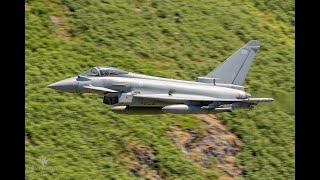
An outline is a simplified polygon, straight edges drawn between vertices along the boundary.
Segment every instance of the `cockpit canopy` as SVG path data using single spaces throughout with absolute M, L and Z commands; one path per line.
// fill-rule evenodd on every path
M 116 76 L 122 74 L 127 74 L 128 72 L 122 70 L 117 68 L 111 67 L 94 67 L 90 69 L 81 74 L 83 76 L 94 76 L 98 77 L 111 76 Z

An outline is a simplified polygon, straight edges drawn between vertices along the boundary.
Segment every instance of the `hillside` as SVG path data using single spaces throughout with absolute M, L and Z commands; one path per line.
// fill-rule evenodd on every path
M 145 0 L 130 0 L 120 1 L 98 0 L 26 0 L 25 6 L 26 20 L 26 131 L 25 135 L 26 153 L 26 179 L 140 179 L 138 177 L 156 179 L 217 179 L 241 177 L 245 179 L 294 179 L 295 148 L 294 105 L 295 82 L 294 77 L 294 0 L 288 0 L 245 0 L 222 0 L 218 1 L 200 0 L 171 1 Z M 211 137 L 215 130 L 210 129 L 207 122 L 217 124 L 215 121 L 203 119 L 213 116 L 202 117 L 190 115 L 155 115 L 133 116 L 115 114 L 109 111 L 109 106 L 102 103 L 102 97 L 88 94 L 80 95 L 53 91 L 46 86 L 56 81 L 77 75 L 93 66 L 114 66 L 129 71 L 164 77 L 191 80 L 206 74 L 244 44 L 251 39 L 258 39 L 262 45 L 246 78 L 246 91 L 257 97 L 273 97 L 275 102 L 258 105 L 254 110 L 243 110 L 216 115 L 222 127 L 230 132 L 229 140 L 233 139 L 236 143 L 233 147 L 236 151 L 233 165 L 241 170 L 236 176 L 228 175 L 219 164 L 219 156 L 212 154 L 205 166 L 197 161 L 196 148 L 192 146 L 188 151 L 184 151 L 185 142 L 181 138 L 179 142 L 175 137 L 185 137 L 190 140 L 192 134 L 196 136 L 194 144 L 200 144 L 205 137 Z

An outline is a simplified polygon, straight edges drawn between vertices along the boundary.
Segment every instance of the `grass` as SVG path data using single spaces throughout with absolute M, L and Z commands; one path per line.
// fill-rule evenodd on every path
M 108 106 L 102 103 L 102 97 L 95 95 L 79 95 L 53 91 L 46 86 L 56 81 L 77 75 L 93 66 L 108 65 L 139 73 L 172 78 L 191 80 L 206 74 L 249 40 L 254 39 L 260 40 L 261 46 L 246 80 L 246 91 L 257 97 L 273 97 L 275 102 L 260 105 L 252 110 L 242 110 L 231 113 L 218 114 L 219 119 L 243 141 L 243 150 L 236 158 L 237 163 L 244 167 L 243 178 L 248 179 L 294 179 L 295 136 L 294 121 L 294 94 L 295 90 L 294 69 L 294 1 L 290 0 L 282 1 L 278 0 L 214 1 L 203 0 L 173 1 L 141 0 L 112 1 L 102 0 L 49 0 L 26 0 L 26 46 L 25 50 L 26 62 L 26 175 L 28 179 L 138 179 L 120 159 L 127 153 L 128 142 L 135 141 L 152 148 L 156 155 L 158 169 L 169 179 L 216 179 L 220 174 L 216 169 L 202 168 L 183 155 L 179 148 L 174 145 L 167 132 L 174 126 L 202 130 L 194 115 L 166 115 L 132 116 L 120 115 L 110 112 Z M 48 159 L 47 165 L 43 165 L 38 161 L 44 157 Z M 61 22 L 56 24 L 52 22 L 52 17 Z

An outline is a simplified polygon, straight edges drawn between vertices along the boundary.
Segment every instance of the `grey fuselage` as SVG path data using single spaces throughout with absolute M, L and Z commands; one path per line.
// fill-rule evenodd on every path
M 91 85 L 98 87 L 103 87 L 124 93 L 129 92 L 145 94 L 177 94 L 198 95 L 219 98 L 231 99 L 238 98 L 245 98 L 249 95 L 247 93 L 241 90 L 224 87 L 221 87 L 217 85 L 205 83 L 171 79 L 149 76 L 133 73 L 129 73 L 121 77 L 114 77 L 110 76 L 106 77 L 90 77 L 91 80 L 87 81 L 83 81 L 75 79 L 78 84 L 76 89 L 78 93 L 83 93 L 87 92 L 80 87 Z M 118 102 L 123 105 L 138 106 L 154 106 L 163 107 L 164 105 L 180 101 L 175 101 L 167 102 L 151 100 L 153 101 L 146 101 L 134 101 Z

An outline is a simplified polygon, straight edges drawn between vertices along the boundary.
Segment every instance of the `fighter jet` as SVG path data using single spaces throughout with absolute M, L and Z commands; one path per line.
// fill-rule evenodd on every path
M 179 80 L 152 76 L 129 72 L 113 67 L 104 66 L 94 67 L 83 73 L 77 76 L 54 83 L 47 86 L 53 89 L 58 90 L 75 93 L 96 93 L 103 96 L 103 103 L 111 105 L 111 111 L 118 113 L 133 114 L 154 114 L 163 113 L 186 114 L 206 114 L 222 112 L 230 112 L 233 110 L 243 108 L 251 108 L 261 102 L 268 102 L 274 100 L 271 98 L 252 98 L 250 94 L 244 91 L 244 82 L 250 66 L 260 46 L 258 40 L 251 40 L 223 62 L 223 63 L 203 77 L 199 77 L 194 81 Z

